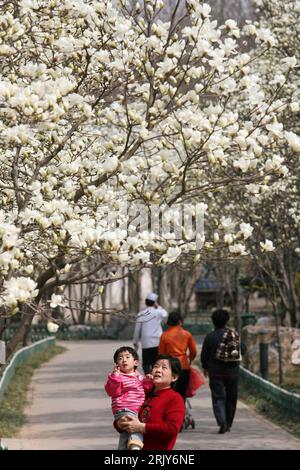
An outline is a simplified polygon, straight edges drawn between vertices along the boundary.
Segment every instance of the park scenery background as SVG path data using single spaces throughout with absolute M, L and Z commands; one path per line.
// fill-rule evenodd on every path
M 252 441 L 240 421 L 240 443 L 232 437 L 232 448 L 250 448 L 260 441 L 264 448 L 277 448 L 281 437 L 286 448 L 299 448 L 300 380 L 300 131 L 299 0 L 219 0 L 203 2 L 199 0 L 47 0 L 0 0 L 0 447 L 30 448 L 29 444 L 16 437 L 38 412 L 37 397 L 33 391 L 31 411 L 25 406 L 43 371 L 51 373 L 49 380 L 64 384 L 59 371 L 74 367 L 75 357 L 94 377 L 87 377 L 95 407 L 107 414 L 107 426 L 111 428 L 109 408 L 100 389 L 111 362 L 112 348 L 121 342 L 131 344 L 136 315 L 143 307 L 147 292 L 157 292 L 160 304 L 168 311 L 180 309 L 186 328 L 194 334 L 200 352 L 204 336 L 211 331 L 211 312 L 220 306 L 230 310 L 230 325 L 238 330 L 246 347 L 240 379 L 241 419 L 261 413 L 277 424 L 278 440 L 263 442 L 264 425 L 253 420 L 253 429 L 260 428 L 262 435 Z M 179 437 L 179 449 L 229 445 L 212 437 L 200 443 L 201 413 L 210 433 L 208 389 L 204 387 L 195 398 L 196 429 Z M 80 395 L 75 375 L 64 392 L 73 404 L 68 416 L 57 417 L 62 421 L 77 422 L 71 410 L 80 409 Z M 94 432 L 82 446 L 97 446 L 97 426 L 100 448 L 115 448 L 113 429 L 108 441 L 102 440 L 99 420 Z M 65 448 L 79 448 L 80 434 L 76 444 L 61 431 Z M 33 431 L 31 441 L 36 449 L 45 445 L 37 438 L 43 427 Z M 90 414 L 83 406 L 82 419 Z M 47 408 L 49 401 L 39 405 Z

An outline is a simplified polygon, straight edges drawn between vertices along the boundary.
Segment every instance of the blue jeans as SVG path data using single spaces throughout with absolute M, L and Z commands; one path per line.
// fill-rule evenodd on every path
M 130 434 L 124 431 L 120 433 L 119 443 L 118 446 L 118 450 L 128 450 L 128 445 L 132 440 L 136 441 L 136 440 L 144 442 L 143 441 L 143 434 L 141 433 L 132 433 Z M 127 408 L 123 408 L 125 409 L 118 410 L 114 415 L 114 420 L 117 421 L 122 417 L 125 416 L 134 416 L 132 417 L 138 418 L 138 414 L 135 412 Z

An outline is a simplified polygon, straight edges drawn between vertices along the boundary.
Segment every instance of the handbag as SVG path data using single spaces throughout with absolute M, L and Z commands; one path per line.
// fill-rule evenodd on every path
M 188 385 L 185 393 L 186 397 L 193 397 L 198 389 L 199 388 L 203 385 L 205 384 L 205 379 L 202 373 L 197 369 L 193 367 L 190 367 L 190 372 Z

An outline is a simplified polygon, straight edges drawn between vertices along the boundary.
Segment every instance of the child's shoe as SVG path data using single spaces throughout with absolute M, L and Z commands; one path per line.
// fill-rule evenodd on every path
M 141 450 L 143 447 L 143 442 L 140 440 L 130 440 L 128 443 L 128 449 L 131 450 Z

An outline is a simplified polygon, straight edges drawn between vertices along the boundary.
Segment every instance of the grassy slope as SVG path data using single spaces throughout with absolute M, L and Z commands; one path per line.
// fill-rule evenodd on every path
M 29 388 L 32 376 L 36 368 L 40 367 L 45 362 L 49 361 L 52 357 L 65 351 L 65 348 L 59 346 L 55 346 L 35 355 L 16 369 L 16 373 L 10 383 L 0 404 L 0 437 L 12 437 L 25 422 L 24 408 L 28 402 L 26 395 Z
M 270 401 L 265 398 L 254 389 L 245 386 L 244 384 L 240 383 L 239 388 L 239 399 L 244 402 L 251 407 L 256 411 L 274 423 L 278 425 L 295 436 L 300 438 L 300 422 L 297 418 L 293 413 L 289 413 L 285 410 L 277 406 Z

